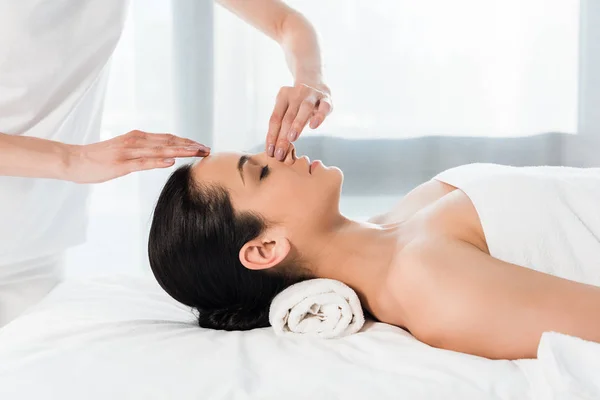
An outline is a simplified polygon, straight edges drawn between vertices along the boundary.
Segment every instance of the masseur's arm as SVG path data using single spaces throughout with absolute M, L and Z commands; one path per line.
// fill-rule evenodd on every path
M 420 294 L 414 293 L 421 303 L 413 308 L 422 314 L 414 316 L 414 335 L 423 341 L 437 347 L 473 354 L 495 359 L 535 358 L 542 332 L 555 331 L 600 343 L 600 287 L 578 283 L 498 260 L 464 242 L 454 241 L 438 245 L 433 249 L 423 249 L 420 258 L 421 266 L 414 277 L 421 282 L 427 282 Z M 417 274 L 424 275 L 417 279 Z
M 59 179 L 82 183 L 93 183 L 107 181 L 135 171 L 169 167 L 173 165 L 175 157 L 205 156 L 211 150 L 191 140 L 181 138 L 168 134 L 154 134 L 138 131 L 133 131 L 107 141 L 86 145 L 72 145 L 54 141 L 32 137 L 11 135 L 0 133 L 0 176 L 6 176 Z
M 320 48 L 315 30 L 307 19 L 281 1 L 277 0 L 218 0 L 218 2 L 279 43 L 283 49 L 288 66 L 294 78 L 294 87 L 282 87 L 277 97 L 276 104 L 270 120 L 265 149 L 269 156 L 274 156 L 282 162 L 289 149 L 289 144 L 297 139 L 308 122 L 313 130 L 318 127 L 332 110 L 329 88 L 324 84 Z

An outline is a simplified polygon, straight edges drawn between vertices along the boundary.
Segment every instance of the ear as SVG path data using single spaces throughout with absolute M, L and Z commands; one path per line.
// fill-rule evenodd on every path
M 242 248 L 239 253 L 240 262 L 247 268 L 251 270 L 261 270 L 271 268 L 277 265 L 287 257 L 291 249 L 291 245 L 289 241 L 281 231 L 272 230 L 267 232 L 260 237 L 247 242 Z

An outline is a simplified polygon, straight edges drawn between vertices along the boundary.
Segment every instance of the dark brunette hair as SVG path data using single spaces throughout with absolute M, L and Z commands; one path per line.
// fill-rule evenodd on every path
M 264 218 L 252 213 L 238 213 L 234 210 L 228 191 L 219 185 L 198 184 L 191 176 L 191 165 L 184 165 L 173 172 L 164 186 L 155 208 L 150 231 L 148 247 L 150 265 L 154 275 L 163 289 L 176 300 L 198 310 L 198 322 L 201 327 L 226 330 L 245 330 L 269 326 L 268 314 L 271 301 L 280 292 L 291 285 L 309 277 L 297 272 L 302 270 L 298 259 L 285 260 L 285 264 L 268 270 L 250 270 L 243 266 L 239 259 L 239 252 L 245 243 L 258 237 L 268 225 Z

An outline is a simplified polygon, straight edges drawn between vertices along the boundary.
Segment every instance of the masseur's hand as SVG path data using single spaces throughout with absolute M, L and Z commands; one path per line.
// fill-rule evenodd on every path
M 316 129 L 332 111 L 332 105 L 329 87 L 322 83 L 309 85 L 300 83 L 292 87 L 282 87 L 277 96 L 275 106 L 269 122 L 269 128 L 266 140 L 266 152 L 271 157 L 275 157 L 278 161 L 283 161 L 289 149 L 290 142 L 296 141 L 309 121 L 310 128 Z
M 79 183 L 96 183 L 106 181 L 126 175 L 132 172 L 160 168 L 166 168 L 172 166 L 178 157 L 192 157 L 207 156 L 210 152 L 209 148 L 194 141 L 169 134 L 154 134 L 135 130 L 128 133 L 103 142 L 79 146 L 70 146 L 67 179 Z

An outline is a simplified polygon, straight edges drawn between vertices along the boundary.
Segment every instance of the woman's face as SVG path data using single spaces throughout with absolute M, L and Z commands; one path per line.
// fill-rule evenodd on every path
M 338 168 L 325 166 L 319 161 L 311 163 L 307 156 L 297 158 L 293 147 L 283 162 L 267 157 L 266 153 L 251 154 L 239 153 L 219 153 L 206 157 L 194 165 L 192 174 L 196 182 L 208 184 L 215 183 L 223 186 L 228 189 L 234 207 L 237 212 L 250 211 L 260 214 L 269 221 L 284 227 L 289 234 L 309 234 L 316 229 L 325 229 L 332 220 L 339 215 L 339 204 L 343 174 Z

